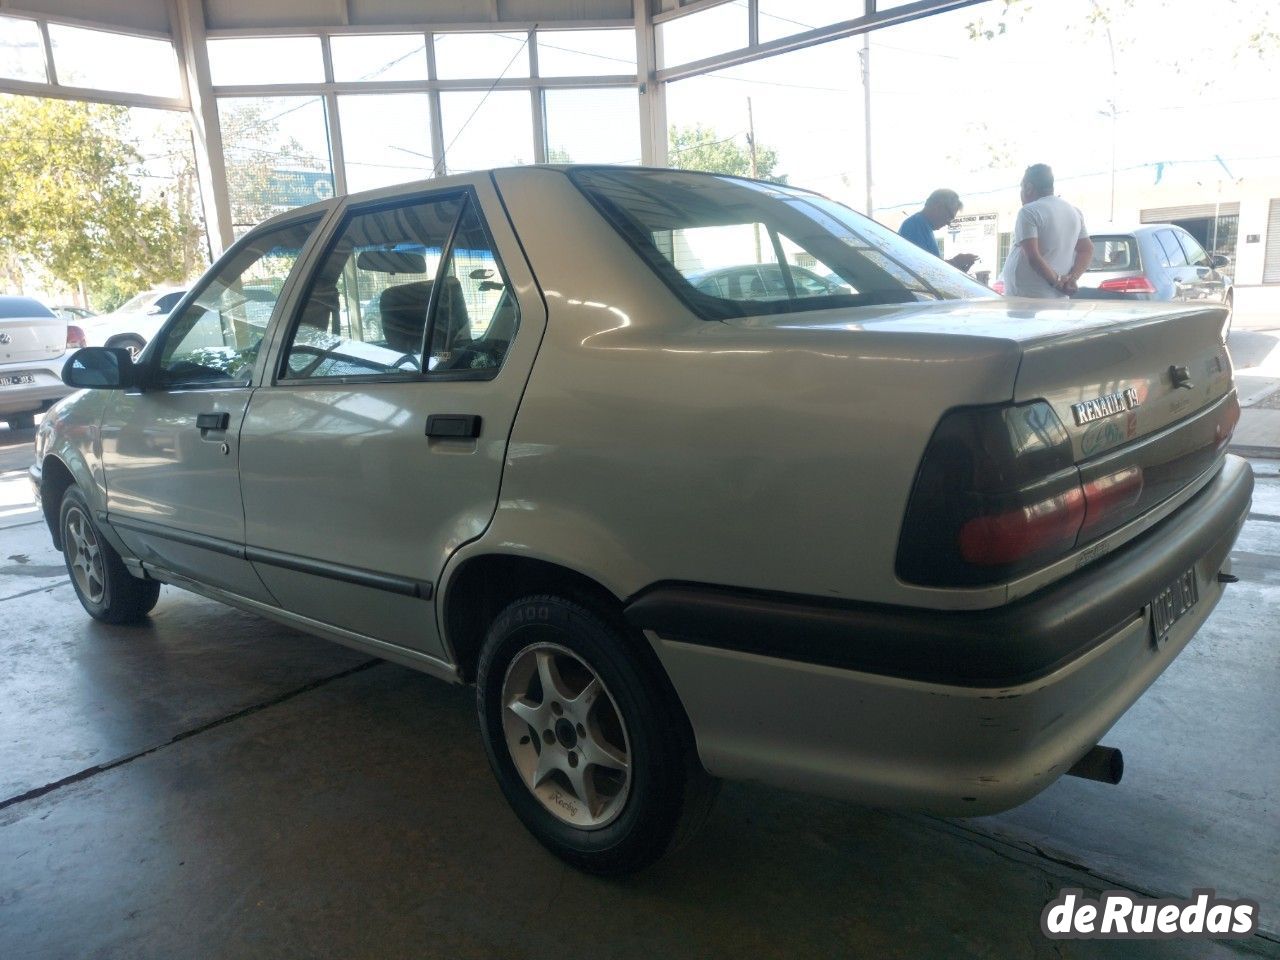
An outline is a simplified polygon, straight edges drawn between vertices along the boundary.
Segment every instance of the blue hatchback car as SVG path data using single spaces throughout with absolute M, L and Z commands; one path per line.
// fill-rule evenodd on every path
M 1105 229 L 1091 234 L 1094 250 L 1092 261 L 1080 280 L 1076 299 L 1131 299 L 1161 301 L 1206 302 L 1233 307 L 1233 278 L 1221 271 L 1229 265 L 1229 257 L 1208 254 L 1195 238 L 1183 228 L 1172 224 L 1145 224 L 1131 229 Z

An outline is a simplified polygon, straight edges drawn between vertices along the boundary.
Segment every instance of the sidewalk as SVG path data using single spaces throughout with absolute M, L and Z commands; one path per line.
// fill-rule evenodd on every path
M 1251 396 L 1246 394 L 1242 384 L 1241 400 L 1251 399 L 1252 404 L 1242 409 L 1239 423 L 1234 433 L 1230 447 L 1231 452 L 1250 457 L 1280 459 L 1280 379 L 1271 383 L 1271 392 L 1260 397 L 1256 389 Z
M 1241 418 L 1233 437 L 1231 451 L 1245 456 L 1280 460 L 1280 285 L 1266 288 L 1241 288 L 1237 290 L 1236 317 L 1229 343 L 1235 370 L 1237 389 L 1242 409 Z

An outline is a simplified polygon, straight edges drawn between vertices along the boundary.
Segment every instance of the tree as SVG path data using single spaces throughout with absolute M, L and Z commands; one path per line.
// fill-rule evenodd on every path
M 714 129 L 700 124 L 687 128 L 671 127 L 669 133 L 668 164 L 675 168 L 747 176 L 751 176 L 751 158 L 749 148 L 738 144 L 736 136 L 720 137 Z M 788 176 L 776 172 L 778 157 L 775 149 L 764 146 L 756 146 L 756 174 L 758 178 L 786 184 Z
M 314 156 L 293 137 L 280 138 L 279 119 L 299 107 L 285 107 L 282 111 L 277 101 L 245 100 L 222 112 L 220 119 L 228 192 L 231 201 L 234 225 L 253 225 L 277 213 L 296 202 L 282 199 L 278 194 L 287 187 L 288 173 L 294 171 L 328 172 L 328 160 Z
M 1259 4 L 1250 0 L 1227 0 L 1233 9 L 1229 11 L 1220 6 L 1214 7 L 1211 15 L 1230 18 L 1249 25 L 1243 44 L 1232 52 L 1232 59 L 1239 59 L 1245 52 L 1268 58 L 1280 49 L 1280 15 L 1273 4 Z M 1021 21 L 1033 10 L 1036 0 L 1000 0 L 1000 6 L 994 14 L 981 15 L 966 25 L 971 38 L 991 40 L 1009 32 L 1011 26 Z M 1141 2 L 1154 3 L 1165 8 L 1176 2 L 1181 7 L 1186 5 L 1179 0 L 1089 0 L 1088 10 L 1083 19 L 1083 25 L 1090 30 L 1110 28 L 1126 11 Z M 1174 9 L 1170 15 L 1181 15 L 1181 9 Z
M 127 140 L 128 110 L 123 107 L 27 97 L 0 97 L 0 243 L 0 256 L 13 280 L 36 271 L 73 290 L 87 290 L 95 305 L 166 281 L 181 279 L 183 237 L 187 227 L 164 196 L 148 198 L 128 173 L 144 161 L 141 155 Z

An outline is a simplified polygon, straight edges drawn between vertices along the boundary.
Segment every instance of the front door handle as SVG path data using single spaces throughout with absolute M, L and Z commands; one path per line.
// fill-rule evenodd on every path
M 230 416 L 228 412 L 219 413 L 201 413 L 196 416 L 196 427 L 202 431 L 225 431 L 229 428 Z
M 435 414 L 428 417 L 425 430 L 426 436 L 437 438 L 468 439 L 477 438 L 481 432 L 482 418 L 478 415 L 450 414 Z

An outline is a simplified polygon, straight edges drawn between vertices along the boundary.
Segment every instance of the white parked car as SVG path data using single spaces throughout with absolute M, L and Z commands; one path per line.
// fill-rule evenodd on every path
M 38 301 L 26 296 L 0 295 L 0 420 L 6 421 L 11 429 L 28 429 L 35 425 L 35 416 L 72 391 L 61 380 L 61 371 L 72 350 L 85 346 L 85 337 L 79 327 L 69 324 Z
M 804 189 L 707 174 L 620 168 L 530 168 L 461 175 L 331 200 L 269 220 L 242 238 L 206 275 L 135 365 L 123 350 L 84 349 L 67 366 L 67 382 L 89 388 L 59 404 L 38 430 L 32 482 L 85 610 L 110 623 L 145 617 L 168 582 L 455 682 L 475 682 L 480 728 L 497 781 L 522 821 L 555 854 L 600 874 L 637 870 L 688 835 L 708 808 L 716 778 L 749 778 L 880 805 L 952 815 L 987 814 L 1027 801 L 1067 771 L 1115 782 L 1119 771 L 1099 739 L 1186 646 L 1219 600 L 1253 485 L 1248 463 L 1225 453 L 1239 412 L 1219 305 L 1006 300 L 876 223 Z M 694 279 L 747 258 L 777 269 L 782 289 L 701 290 Z
M 111 313 L 86 318 L 81 322 L 90 346 L 105 346 L 125 349 L 135 357 L 153 337 L 163 324 L 172 310 L 186 293 L 185 289 L 161 288 L 138 294 Z

